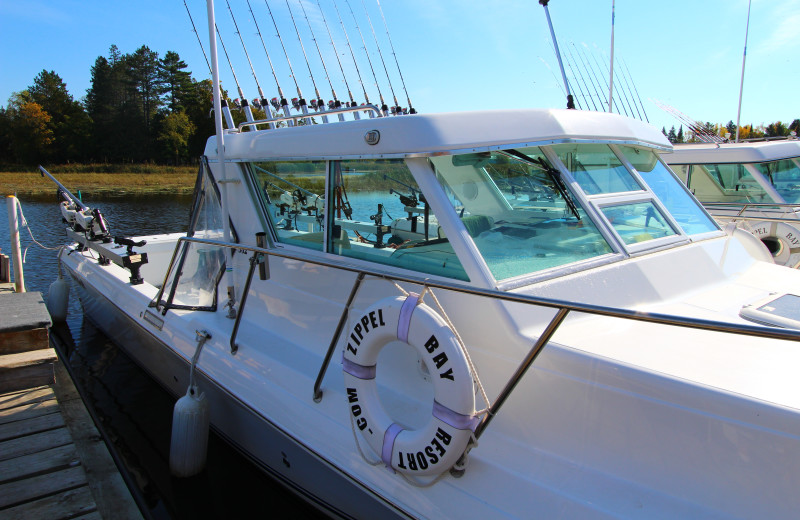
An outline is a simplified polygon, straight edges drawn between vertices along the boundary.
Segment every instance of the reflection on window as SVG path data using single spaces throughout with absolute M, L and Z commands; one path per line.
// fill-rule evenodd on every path
M 645 202 L 627 203 L 604 206 L 600 209 L 623 240 L 628 245 L 664 237 L 676 234 L 662 214 L 651 201 Z
M 322 250 L 323 242 L 324 195 L 326 166 L 324 161 L 289 161 L 285 162 L 263 162 L 250 164 L 259 184 L 259 192 L 264 197 L 270 218 L 277 235 L 278 241 L 297 246 Z
M 630 173 L 606 144 L 561 144 L 552 147 L 583 190 L 590 195 L 638 191 L 642 189 Z
M 689 174 L 689 187 L 700 202 L 775 202 L 758 183 L 743 164 L 704 164 L 702 165 L 692 165 Z
M 332 233 L 329 239 L 329 252 L 352 258 L 362 259 L 415 271 L 468 281 L 465 271 L 404 161 L 398 160 L 368 160 L 336 161 L 331 163 L 332 180 L 329 201 L 330 209 L 329 220 Z
M 691 197 L 683 186 L 671 173 L 652 150 L 641 149 L 630 146 L 620 146 L 620 149 L 627 159 L 639 173 L 651 189 L 681 227 L 686 234 L 692 235 L 718 230 L 717 226 L 700 207 L 695 199 Z
M 755 164 L 756 168 L 765 176 L 787 203 L 800 203 L 800 170 L 797 159 L 786 159 L 767 163 Z
M 440 181 L 456 211 L 495 278 L 501 280 L 595 257 L 612 252 L 610 247 L 577 201 L 573 201 L 571 196 L 561 182 L 559 175 L 546 160 L 540 149 L 534 147 L 504 152 L 488 152 L 430 158 Z

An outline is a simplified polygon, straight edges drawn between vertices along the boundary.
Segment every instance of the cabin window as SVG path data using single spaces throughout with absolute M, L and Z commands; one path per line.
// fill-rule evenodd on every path
M 630 245 L 678 234 L 672 228 L 664 216 L 651 201 L 623 203 L 600 206 L 601 210 L 622 239 L 625 244 Z
M 562 180 L 558 171 L 552 167 L 538 147 L 523 149 L 434 157 L 430 161 L 456 212 L 496 279 L 503 280 L 611 253 L 612 249 Z
M 251 167 L 258 183 L 258 191 L 264 199 L 278 241 L 296 246 L 318 250 L 323 249 L 323 229 L 326 165 L 325 161 L 277 161 L 251 163 Z
M 351 258 L 366 260 L 420 272 L 468 281 L 467 276 L 451 245 L 439 226 L 436 218 L 404 161 L 400 159 L 384 160 L 352 160 L 331 162 L 331 189 L 328 197 L 329 223 L 328 252 Z
M 734 202 L 738 203 L 751 202 L 775 202 L 743 164 L 704 164 L 702 165 L 692 165 L 689 172 L 689 187 L 701 202 Z
M 552 148 L 580 186 L 587 195 L 594 195 L 638 191 L 644 190 L 608 146 L 604 144 L 562 144 L 552 146 Z
M 713 221 L 689 194 L 684 186 L 658 158 L 656 153 L 651 150 L 642 149 L 631 146 L 619 146 L 620 151 L 636 170 L 681 227 L 686 234 L 691 235 L 700 234 L 718 230 L 717 226 Z
M 755 166 L 770 182 L 787 203 L 800 203 L 800 162 L 796 159 L 786 159 L 771 162 L 756 164 Z

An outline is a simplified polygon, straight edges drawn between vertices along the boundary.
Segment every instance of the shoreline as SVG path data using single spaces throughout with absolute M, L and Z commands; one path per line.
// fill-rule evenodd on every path
M 49 170 L 64 186 L 74 194 L 97 196 L 192 195 L 197 175 L 197 167 L 186 167 L 167 172 L 151 173 L 130 172 L 100 173 L 59 173 L 58 168 Z M 0 195 L 16 195 L 40 197 L 55 194 L 57 189 L 53 182 L 37 172 L 24 171 L 0 172 Z

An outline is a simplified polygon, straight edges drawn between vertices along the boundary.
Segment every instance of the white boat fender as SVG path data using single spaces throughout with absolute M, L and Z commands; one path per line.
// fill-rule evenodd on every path
M 771 253 L 776 264 L 797 268 L 800 264 L 800 229 L 788 224 L 782 222 L 766 221 L 750 224 L 750 231 L 764 243 Z
M 342 358 L 346 394 L 356 440 L 362 439 L 376 458 L 372 460 L 362 453 L 372 463 L 383 463 L 393 470 L 410 477 L 423 477 L 439 475 L 454 466 L 467 448 L 479 421 L 475 408 L 475 384 L 467 361 L 452 330 L 434 310 L 419 301 L 419 295 L 412 293 L 405 297 L 387 298 L 374 304 L 360 317 L 354 320 Z M 383 347 L 394 341 L 405 342 L 414 348 L 430 372 L 434 390 L 431 418 L 425 426 L 416 430 L 410 430 L 395 422 L 382 404 L 377 391 L 376 374 L 378 355 Z
M 209 406 L 204 394 L 199 391 L 194 380 L 194 371 L 201 351 L 205 341 L 211 337 L 206 331 L 197 331 L 198 346 L 192 360 L 190 371 L 189 386 L 185 395 L 176 402 L 173 413 L 169 464 L 171 473 L 177 477 L 189 477 L 197 474 L 203 470 L 206 462 L 209 425 Z
M 68 311 L 69 291 L 69 285 L 63 276 L 62 267 L 60 261 L 60 257 L 64 247 L 59 250 L 57 262 L 58 262 L 58 278 L 49 286 L 47 302 L 47 309 L 54 322 L 62 322 L 66 320 Z

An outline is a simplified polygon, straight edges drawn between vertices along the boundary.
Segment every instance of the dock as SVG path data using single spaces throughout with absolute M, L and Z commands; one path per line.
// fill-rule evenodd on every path
M 49 341 L 50 317 L 40 293 L 14 293 L 11 284 L 0 284 L 0 519 L 21 519 L 30 518 L 99 520 L 106 519 L 123 519 L 140 520 L 142 516 L 66 370 Z

